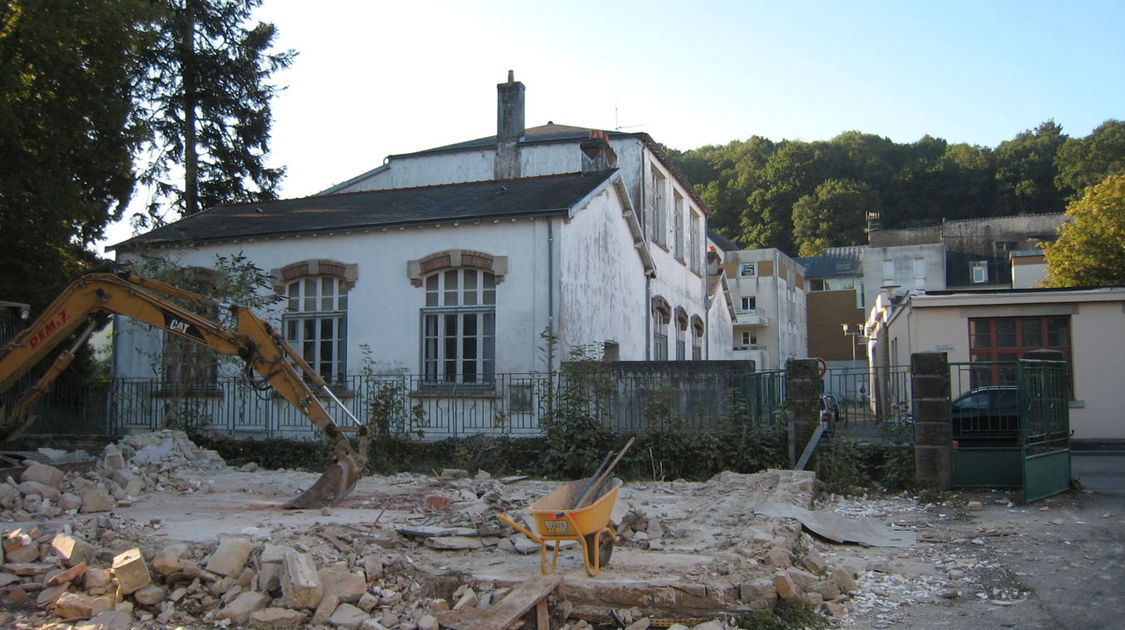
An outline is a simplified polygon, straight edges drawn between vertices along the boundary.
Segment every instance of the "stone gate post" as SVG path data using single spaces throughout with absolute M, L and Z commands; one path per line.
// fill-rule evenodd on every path
M 790 430 L 789 441 L 790 467 L 796 464 L 797 454 L 811 435 L 819 421 L 818 402 L 822 387 L 819 362 L 814 359 L 790 359 L 786 364 L 786 402 L 789 412 Z
M 952 468 L 952 447 L 950 421 L 950 380 L 947 353 L 916 353 L 911 355 L 912 394 L 914 422 L 915 473 L 918 483 L 924 487 L 936 490 L 947 490 L 951 488 Z

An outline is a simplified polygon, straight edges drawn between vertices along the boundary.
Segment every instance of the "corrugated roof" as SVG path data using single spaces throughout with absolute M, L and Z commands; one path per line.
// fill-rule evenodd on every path
M 854 276 L 862 273 L 862 260 L 865 247 L 861 245 L 824 248 L 822 256 L 806 257 L 800 257 L 795 259 L 799 264 L 805 267 L 805 278 L 824 278 Z
M 255 203 L 218 206 L 114 245 L 111 249 L 124 250 L 136 247 L 243 238 L 346 231 L 462 221 L 502 219 L 567 213 L 570 209 L 611 178 L 616 171 L 602 171 L 588 174 L 576 173 L 509 180 L 499 180 L 328 195 Z

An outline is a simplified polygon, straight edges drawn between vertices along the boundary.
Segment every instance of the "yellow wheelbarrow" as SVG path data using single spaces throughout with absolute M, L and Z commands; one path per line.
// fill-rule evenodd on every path
M 502 513 L 495 516 L 541 545 L 541 571 L 545 574 L 553 573 L 556 567 L 560 543 L 564 540 L 577 540 L 582 546 L 586 573 L 591 577 L 597 575 L 601 566 L 608 564 L 612 555 L 615 533 L 608 523 L 622 480 L 615 478 L 606 482 L 591 503 L 580 508 L 571 508 L 586 488 L 595 481 L 590 479 L 573 482 L 560 487 L 532 504 L 529 509 L 533 517 L 538 535 L 530 531 Z M 547 562 L 548 541 L 554 541 L 552 560 L 548 568 Z

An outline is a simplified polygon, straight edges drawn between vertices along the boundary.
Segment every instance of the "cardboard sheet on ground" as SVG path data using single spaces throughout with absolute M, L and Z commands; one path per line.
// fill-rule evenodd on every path
M 881 547 L 909 547 L 916 543 L 916 535 L 912 532 L 894 530 L 869 519 L 849 518 L 833 512 L 812 511 L 792 504 L 765 501 L 754 506 L 754 512 L 765 516 L 797 519 L 807 529 L 820 536 L 839 543 L 854 543 L 866 546 Z

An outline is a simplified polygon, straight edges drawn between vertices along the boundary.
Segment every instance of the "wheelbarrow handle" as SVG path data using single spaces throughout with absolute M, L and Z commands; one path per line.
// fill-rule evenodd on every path
M 519 531 L 538 543 L 543 544 L 544 540 L 526 528 L 517 523 L 512 519 L 503 514 L 498 513 L 493 516 L 503 521 L 515 529 Z

